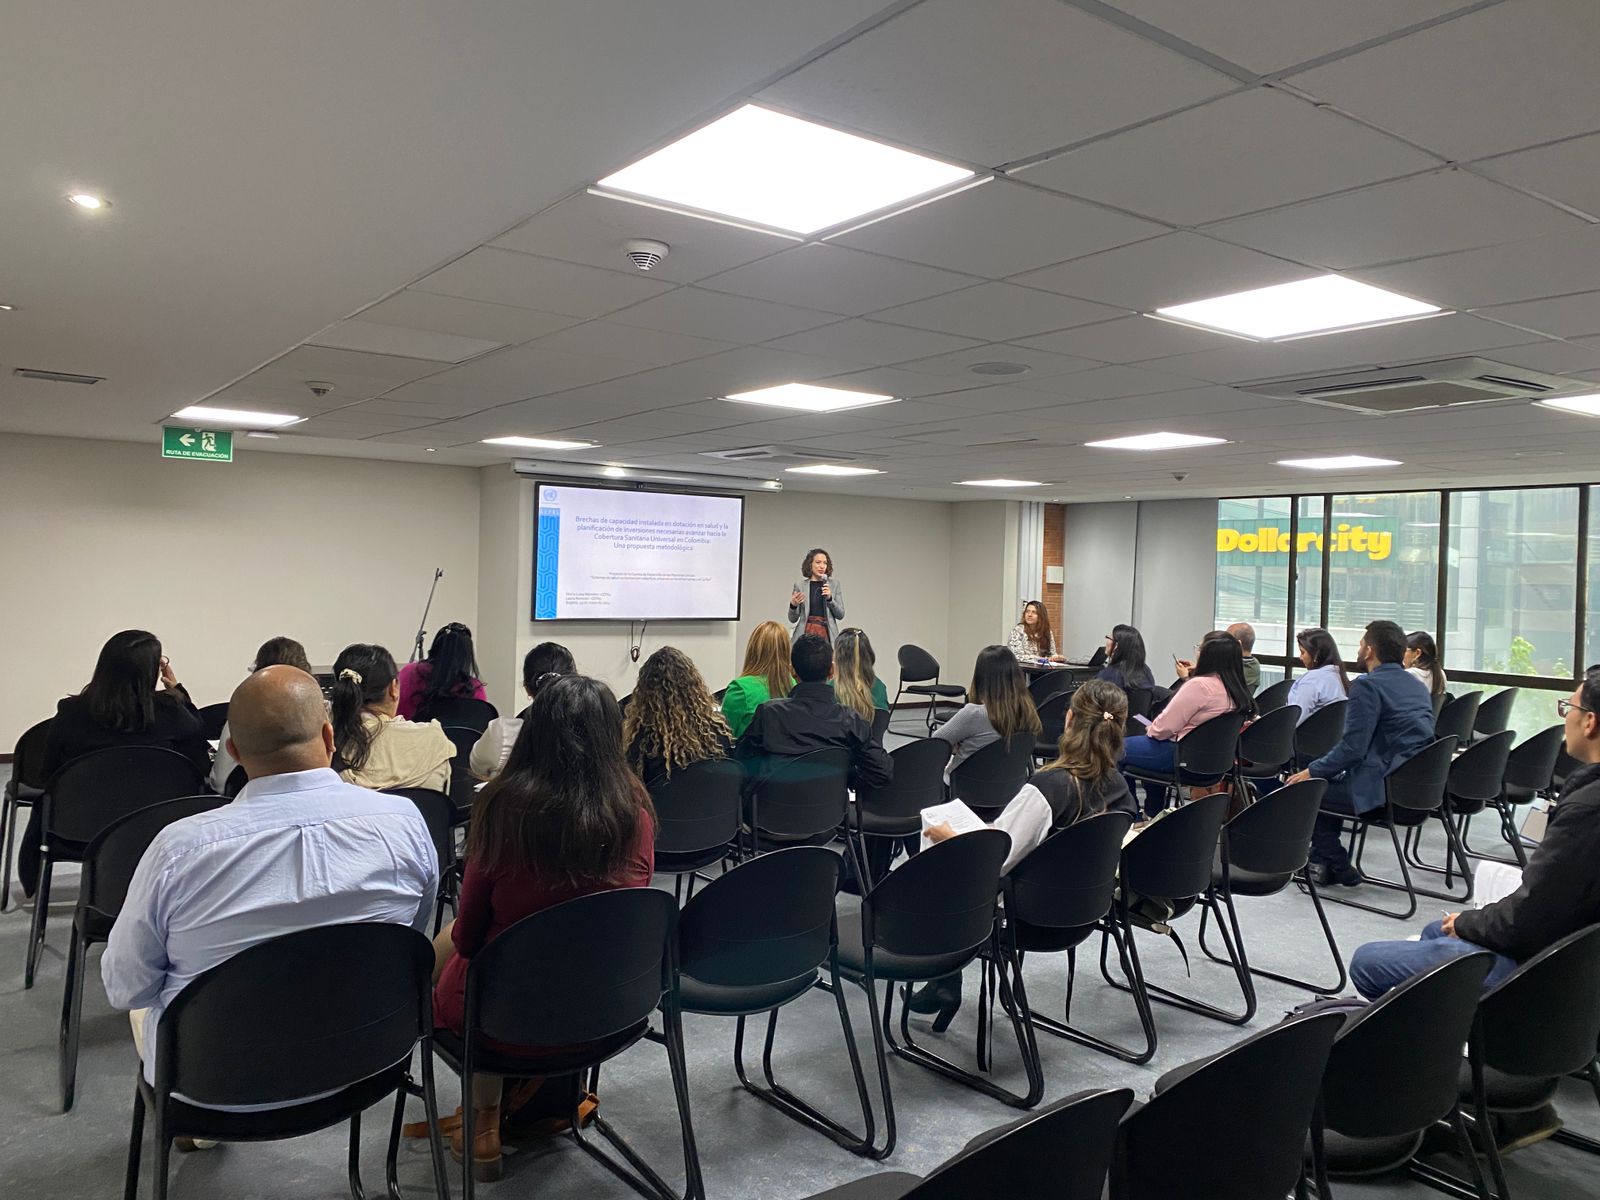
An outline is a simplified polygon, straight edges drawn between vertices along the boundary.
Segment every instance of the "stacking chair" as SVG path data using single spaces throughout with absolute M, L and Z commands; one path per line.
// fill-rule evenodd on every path
M 228 701 L 202 706 L 198 711 L 202 724 L 205 738 L 212 741 L 220 739 L 223 728 L 227 721 L 229 706 Z
M 470 1097 L 474 1073 L 540 1078 L 584 1072 L 589 1092 L 597 1091 L 601 1066 L 644 1038 L 659 1042 L 666 1049 L 685 1161 L 687 1200 L 704 1196 L 691 1122 L 678 1002 L 675 901 L 664 890 L 628 888 L 582 896 L 526 917 L 491 940 L 471 958 L 467 973 L 463 1033 L 436 1029 L 433 1049 L 461 1078 L 462 1094 Z M 567 1135 L 633 1190 L 659 1200 L 676 1200 L 679 1194 L 598 1113 L 590 1119 L 595 1129 L 627 1162 L 623 1164 L 583 1134 L 575 1111 Z M 476 1194 L 471 1148 L 475 1142 L 474 1105 L 463 1103 L 464 1195 L 469 1200 Z M 656 1034 L 649 1023 L 659 1006 L 664 1030 Z M 508 1050 L 507 1046 L 529 1047 L 527 1054 Z
M 462 875 L 462 865 L 458 860 L 455 843 L 455 804 L 447 794 L 429 789 L 415 788 L 384 789 L 386 794 L 401 796 L 411 800 L 425 820 L 436 852 L 439 880 L 436 896 L 433 932 L 436 937 L 442 928 L 444 910 L 447 905 L 456 912 Z
M 482 730 L 471 726 L 445 725 L 443 731 L 456 749 L 450 764 L 450 784 L 449 793 L 456 806 L 456 823 L 465 823 L 470 817 L 470 811 L 475 800 L 477 781 L 471 774 L 469 763 L 472 750 L 482 735 Z
M 656 815 L 654 873 L 674 875 L 675 895 L 682 896 L 684 875 L 688 876 L 688 893 L 692 897 L 696 873 L 736 855 L 738 847 L 744 775 L 739 762 L 728 759 L 702 761 L 679 769 L 669 776 L 649 781 L 648 787 Z
M 1513 687 L 1504 689 L 1481 701 L 1476 712 L 1473 728 L 1472 741 L 1504 731 L 1509 728 L 1513 708 L 1519 692 L 1518 688 Z
M 1288 768 L 1295 755 L 1296 735 L 1301 709 L 1295 705 L 1280 705 L 1255 720 L 1241 732 L 1238 743 L 1236 775 L 1245 780 L 1276 779 Z
M 832 840 L 847 817 L 848 797 L 849 752 L 833 747 L 790 758 L 772 758 L 765 765 L 764 772 L 746 794 L 749 853 L 801 844 L 823 845 Z
M 892 713 L 889 709 L 875 710 L 871 724 L 870 733 L 871 740 L 880 747 L 891 723 Z
M 1144 727 L 1135 717 L 1149 717 L 1154 704 L 1155 688 L 1136 687 L 1124 690 L 1128 698 L 1129 715 L 1125 725 L 1125 736 L 1137 736 L 1143 732 Z
M 157 834 L 178 819 L 219 807 L 227 801 L 214 793 L 161 802 L 120 817 L 98 833 L 86 847 L 66 966 L 59 1042 L 61 1111 L 70 1111 L 74 1102 L 82 1003 L 89 947 L 107 940 L 141 858 Z
M 43 795 L 47 780 L 43 772 L 44 752 L 52 717 L 27 728 L 15 745 L 10 777 L 6 782 L 0 804 L 0 913 L 9 908 L 12 866 L 17 844 L 16 831 L 20 810 L 33 807 Z
M 950 771 L 949 790 L 951 798 L 962 800 L 980 816 L 988 820 L 1013 799 L 1032 772 L 1035 745 L 1031 736 L 1018 734 L 1007 741 L 1003 739 L 985 746 L 965 759 Z
M 1037 708 L 1053 696 L 1065 691 L 1069 693 L 1074 689 L 1078 677 L 1068 670 L 1051 669 L 1034 673 L 1028 681 L 1028 690 Z
M 944 797 L 944 769 L 952 752 L 948 742 L 930 737 L 907 743 L 889 753 L 894 767 L 891 782 L 881 787 L 859 789 L 850 808 L 847 835 L 852 841 L 863 892 L 873 884 L 872 856 L 867 853 L 868 839 L 899 839 L 918 834 L 921 828 L 921 810 L 941 803 Z
M 940 682 L 941 669 L 937 660 L 923 648 L 910 644 L 899 647 L 898 656 L 900 678 L 891 711 L 897 708 L 902 694 L 909 694 L 928 698 L 927 729 L 931 733 L 937 721 L 941 701 L 950 701 L 965 705 L 967 698 L 965 686 Z
M 24 988 L 31 988 L 44 944 L 53 866 L 59 862 L 81 862 L 88 845 L 99 832 L 117 818 L 158 802 L 205 792 L 202 774 L 188 758 L 170 749 L 155 747 L 118 747 L 95 751 L 64 764 L 49 781 L 40 802 L 42 820 L 41 867 L 26 958 Z
M 414 719 L 420 722 L 436 720 L 448 731 L 452 728 L 471 729 L 481 734 L 491 720 L 499 716 L 496 707 L 490 702 L 469 697 L 450 697 L 419 705 Z
M 1411 1176 L 1432 1184 L 1449 1182 L 1442 1172 L 1415 1160 L 1427 1129 L 1446 1121 L 1456 1135 L 1458 1148 L 1472 1172 L 1475 1194 L 1487 1198 L 1483 1176 L 1463 1119 L 1458 1090 L 1461 1050 L 1474 1023 L 1483 984 L 1494 958 L 1484 953 L 1456 957 L 1400 984 L 1367 1007 L 1352 1014 L 1337 1035 L 1322 1081 L 1321 1136 L 1311 1138 L 1318 1197 L 1329 1198 L 1328 1174 L 1365 1177 L 1387 1170 L 1407 1168 Z
M 1465 748 L 1472 738 L 1479 706 L 1483 695 L 1480 690 L 1462 694 L 1447 701 L 1437 715 L 1435 723 L 1435 738 L 1451 736 L 1456 737 L 1459 747 Z
M 1431 695 L 1431 702 L 1435 720 L 1437 720 L 1445 705 L 1455 698 L 1452 693 L 1446 691 Z
M 1559 756 L 1564 752 L 1564 726 L 1552 726 L 1533 735 L 1511 750 L 1505 768 L 1502 795 L 1487 802 L 1499 818 L 1501 834 L 1512 850 L 1514 858 L 1475 853 L 1469 845 L 1471 814 L 1465 817 L 1461 830 L 1462 847 L 1468 858 L 1500 862 L 1522 867 L 1527 865 L 1527 856 L 1515 818 L 1515 807 L 1532 801 L 1551 792 Z
M 1174 794 L 1173 803 L 1182 803 L 1184 783 L 1201 779 L 1219 779 L 1231 775 L 1235 769 L 1240 734 L 1247 716 L 1239 711 L 1219 715 L 1202 723 L 1176 742 L 1172 772 L 1150 771 L 1124 766 L 1124 773 L 1130 778 L 1171 788 Z
M 1288 678 L 1263 688 L 1255 697 L 1257 712 L 1264 714 L 1268 713 L 1287 704 L 1289 694 L 1294 682 Z
M 1201 899 L 1202 913 L 1199 942 L 1205 956 L 1234 969 L 1246 1001 L 1243 1014 L 1213 1013 L 1231 1023 L 1246 1024 L 1256 1011 L 1256 994 L 1250 976 L 1259 976 L 1322 994 L 1338 994 L 1348 981 L 1345 966 L 1309 867 L 1310 842 L 1327 781 L 1310 778 L 1272 792 L 1234 817 L 1223 829 L 1210 887 Z M 1237 896 L 1267 896 L 1281 892 L 1298 877 L 1311 899 L 1338 973 L 1336 983 L 1326 986 L 1250 966 L 1234 902 Z M 1227 958 L 1215 956 L 1206 943 L 1207 924 L 1215 913 Z
M 1169 1200 L 1173 1197 L 1225 1197 L 1229 1200 L 1279 1200 L 1292 1191 L 1303 1197 L 1303 1154 L 1329 1053 L 1345 1014 L 1325 1011 L 1285 1021 L 1232 1046 L 1221 1054 L 1163 1075 L 1150 1102 L 1123 1119 L 1109 1179 L 1111 1200 Z
M 1052 1200 L 1101 1200 L 1120 1118 L 1134 1097 L 1131 1089 L 1078 1092 L 1018 1121 L 973 1138 L 964 1149 L 924 1179 L 905 1172 L 887 1172 L 859 1179 L 814 1195 L 809 1200 L 973 1200 L 980 1197 L 1048 1197 Z
M 734 1046 L 734 1067 L 742 1087 L 788 1116 L 859 1155 L 871 1152 L 875 1129 L 872 1108 L 840 980 L 835 904 L 843 861 L 826 847 L 794 847 L 753 858 L 714 880 L 688 902 L 679 916 L 679 995 L 681 1012 L 737 1018 Z M 809 995 L 824 972 L 837 1010 L 858 1099 L 863 1133 L 856 1134 L 786 1088 L 775 1079 L 772 1059 L 780 1009 Z M 765 1087 L 750 1082 L 743 1057 L 747 1017 L 769 1014 L 761 1063 Z
M 1054 758 L 1057 754 L 1061 737 L 1064 731 L 1068 707 L 1072 701 L 1073 693 L 1069 691 L 1059 691 L 1052 694 L 1039 704 L 1037 708 L 1042 728 L 1036 739 L 1032 757 L 1038 760 L 1047 761 Z
M 379 922 L 326 925 L 291 933 L 248 948 L 190 982 L 162 1013 L 154 1049 L 153 1085 L 140 1072 L 135 1093 L 124 1200 L 137 1200 L 145 1113 L 152 1115 L 155 1158 L 153 1193 L 157 1200 L 167 1197 L 171 1141 L 181 1136 L 230 1141 L 265 1141 L 298 1137 L 349 1121 L 348 1177 L 353 1200 L 365 1200 L 359 1174 L 360 1114 L 393 1095 L 396 1101 L 386 1163 L 389 1196 L 398 1196 L 397 1155 L 406 1097 L 421 1096 L 428 1118 L 435 1196 L 448 1200 L 445 1153 L 440 1136 L 429 1045 L 432 1038 L 431 979 L 433 952 L 427 939 L 409 927 Z M 411 1056 L 421 1044 L 421 1086 L 410 1077 Z M 254 1111 L 224 1111 L 221 1106 L 279 1105 Z
M 909 1013 L 902 1002 L 900 1031 L 905 1044 L 897 1043 L 891 1033 L 896 985 L 935 980 L 963 970 L 994 940 L 1000 869 L 1009 851 L 1010 837 L 1001 830 L 983 829 L 933 845 L 885 877 L 863 897 L 859 921 L 846 921 L 839 930 L 840 974 L 866 991 L 883 1106 L 884 1141 L 867 1152 L 875 1159 L 887 1158 L 896 1145 L 897 1130 L 887 1059 L 890 1053 L 973 1087 L 978 1085 L 973 1076 L 910 1042 Z M 1008 1004 L 1019 1047 L 1029 1044 L 1020 1005 Z M 878 1007 L 878 985 L 883 985 L 882 1011 Z
M 1408 906 L 1399 912 L 1338 895 L 1324 897 L 1329 901 L 1402 920 L 1409 920 L 1416 912 L 1418 894 L 1413 884 L 1398 830 L 1402 826 L 1418 826 L 1442 805 L 1457 740 L 1453 735 L 1437 739 L 1390 772 L 1385 780 L 1385 802 L 1383 806 L 1360 815 L 1337 814 L 1346 829 L 1352 831 L 1355 841 L 1354 864 L 1360 869 L 1368 831 L 1374 825 L 1382 825 L 1388 829 L 1402 877 L 1398 882 L 1363 873 L 1366 883 L 1407 893 Z M 1453 840 L 1453 826 L 1447 836 Z
M 1443 892 L 1415 886 L 1419 894 L 1450 902 L 1467 903 L 1473 896 L 1473 872 L 1464 850 L 1463 829 L 1465 820 L 1501 798 L 1508 758 L 1515 735 L 1509 729 L 1497 733 L 1483 735 L 1452 761 L 1446 780 L 1444 802 L 1435 812 L 1446 833 L 1445 867 L 1436 867 L 1423 861 L 1420 854 L 1422 824 L 1408 828 L 1404 846 L 1411 868 L 1446 876 Z M 1459 871 L 1465 891 L 1458 895 L 1450 890 Z
M 1332 749 L 1342 738 L 1349 701 L 1337 701 L 1319 709 L 1306 718 L 1297 728 L 1295 738 L 1295 762 L 1297 769 L 1302 769 Z

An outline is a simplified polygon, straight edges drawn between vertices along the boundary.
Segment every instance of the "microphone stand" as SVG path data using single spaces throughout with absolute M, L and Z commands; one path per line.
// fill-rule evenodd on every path
M 422 659 L 424 655 L 425 628 L 438 580 L 444 575 L 442 568 L 436 568 L 429 594 L 419 626 L 409 661 L 414 663 Z

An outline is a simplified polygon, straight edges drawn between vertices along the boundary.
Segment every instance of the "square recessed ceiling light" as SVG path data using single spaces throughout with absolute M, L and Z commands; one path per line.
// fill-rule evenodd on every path
M 517 436 L 505 436 L 481 440 L 482 444 L 497 445 L 553 450 L 570 450 L 594 448 L 597 444 L 585 441 Z
M 1143 434 L 1096 441 L 1085 443 L 1088 448 L 1100 448 L 1155 451 L 1223 444 L 1227 439 L 1205 436 L 1166 432 Z
M 1313 470 L 1331 470 L 1352 469 L 1368 467 L 1388 467 L 1402 465 L 1400 461 L 1360 455 L 1345 455 L 1282 460 L 1278 460 L 1276 465 Z
M 730 394 L 722 398 L 735 402 L 814 412 L 831 412 L 896 402 L 897 397 L 889 395 L 868 393 L 801 383 L 787 383 L 743 393 Z
M 291 425 L 306 420 L 295 415 L 195 405 L 186 407 L 174 413 L 170 419 L 179 419 L 221 425 L 273 428 Z
M 1333 274 L 1156 309 L 1154 315 L 1171 321 L 1262 340 L 1280 340 L 1356 329 L 1440 315 L 1441 308 Z
M 1556 410 L 1590 416 L 1600 416 L 1600 393 L 1574 396 L 1554 397 L 1536 401 L 1538 405 Z
M 836 464 L 816 464 L 804 466 L 785 468 L 786 473 L 795 473 L 842 477 L 870 475 L 884 473 L 879 469 Z
M 601 188 L 730 217 L 793 233 L 809 234 L 975 178 L 973 171 L 754 105 L 746 105 L 598 182 Z
M 1042 481 L 1037 481 L 998 478 L 990 479 L 957 481 L 960 486 L 1004 488 L 1019 488 L 1043 486 Z

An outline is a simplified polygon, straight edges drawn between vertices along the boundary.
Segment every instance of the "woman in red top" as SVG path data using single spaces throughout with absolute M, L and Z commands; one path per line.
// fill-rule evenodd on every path
M 622 741 L 622 716 L 613 694 L 603 682 L 571 674 L 552 681 L 539 690 L 505 766 L 478 798 L 466 845 L 466 859 L 457 918 L 435 943 L 443 965 L 434 989 L 434 1024 L 462 1033 L 467 969 L 473 955 L 508 927 L 537 912 L 575 898 L 616 888 L 648 886 L 652 877 L 655 821 L 648 793 L 626 763 Z M 498 1179 L 501 1165 L 500 1116 L 501 1079 L 477 1074 L 474 1079 L 475 1132 L 474 1169 L 478 1179 Z M 452 1148 L 458 1162 L 465 1152 L 460 1128 L 453 1133 Z

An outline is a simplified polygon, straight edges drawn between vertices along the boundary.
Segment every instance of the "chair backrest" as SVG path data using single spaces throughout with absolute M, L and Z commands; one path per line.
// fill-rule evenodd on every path
M 1446 691 L 1433 694 L 1431 697 L 1431 701 L 1433 712 L 1436 722 L 1445 705 L 1454 698 L 1452 694 Z
M 1508 756 L 1504 778 L 1507 789 L 1518 789 L 1528 793 L 1538 793 L 1552 786 L 1559 756 L 1564 752 L 1565 726 L 1555 725 L 1540 731 L 1513 748 Z
M 1348 700 L 1341 700 L 1322 707 L 1310 715 L 1296 729 L 1295 754 L 1298 761 L 1305 763 L 1320 757 L 1333 748 L 1342 739 L 1348 704 Z
M 1488 1066 L 1508 1074 L 1526 1077 L 1552 1077 L 1577 1072 L 1593 1061 L 1600 1030 L 1600 923 L 1578 930 L 1531 958 L 1482 997 L 1474 1037 Z
M 679 768 L 669 776 L 652 780 L 648 785 L 656 816 L 655 850 L 659 853 L 684 854 L 708 851 L 730 844 L 738 834 L 745 776 L 739 762 L 729 759 L 701 761 Z
M 862 901 L 864 941 L 895 954 L 920 957 L 958 954 L 982 946 L 992 931 L 999 885 L 999 873 L 1010 848 L 1009 834 L 990 828 L 969 832 L 930 847 L 881 879 Z
M 1083 927 L 1099 920 L 1111 908 L 1124 838 L 1133 821 L 1129 813 L 1097 813 L 1052 834 L 1012 869 L 1006 880 L 1006 909 L 1008 917 L 1025 925 L 1059 929 Z
M 1230 797 L 1222 792 L 1194 799 L 1152 823 L 1123 848 L 1120 876 L 1125 888 L 1149 897 L 1176 899 L 1197 896 L 1210 887 L 1212 869 Z
M 720 706 L 725 698 L 729 688 L 725 687 L 712 693 L 712 698 L 714 702 Z
M 448 725 L 442 730 L 455 747 L 455 753 L 452 763 L 452 769 L 460 771 L 467 770 L 470 757 L 473 748 L 482 736 L 482 731 L 469 726 Z
M 572 1045 L 617 1034 L 648 1019 L 672 982 L 673 944 L 677 906 L 672 893 L 647 887 L 598 892 L 542 910 L 512 925 L 475 954 L 468 968 L 465 1021 L 468 1035 L 514 1045 Z
M 968 757 L 950 771 L 950 796 L 962 800 L 974 809 L 999 809 L 1008 803 L 1027 780 L 1031 770 L 1035 741 L 1033 735 L 1015 734 L 1008 742 L 1003 739 L 985 746 Z
M 1327 780 L 1310 778 L 1273 791 L 1246 808 L 1225 825 L 1223 843 L 1230 867 L 1261 874 L 1288 876 L 1307 865 L 1312 834 Z
M 158 802 L 196 794 L 205 790 L 201 773 L 186 756 L 165 747 L 138 746 L 101 749 L 72 760 L 57 770 L 47 786 L 45 837 L 85 844 L 116 818 Z
M 425 699 L 416 710 L 415 719 L 420 722 L 436 720 L 447 729 L 451 727 L 470 728 L 481 734 L 489 722 L 499 715 L 495 706 L 487 701 L 469 697 L 444 697 L 429 704 Z
M 1473 728 L 1475 735 L 1488 735 L 1502 732 L 1509 727 L 1512 711 L 1519 692 L 1519 688 L 1509 687 L 1481 700 L 1476 712 Z
M 436 852 L 438 866 L 441 872 L 448 870 L 455 860 L 453 828 L 456 817 L 456 804 L 449 795 L 432 789 L 414 788 L 384 789 L 386 794 L 406 797 L 417 807 L 427 826 Z
M 332 924 L 290 933 L 247 948 L 190 982 L 174 999 L 160 1019 L 154 1078 L 158 1096 L 177 1092 L 193 1102 L 215 1106 L 272 1105 L 350 1086 L 406 1060 L 419 1039 L 428 1034 L 433 953 L 428 939 L 408 926 L 382 923 Z
M 1337 1036 L 1322 1083 L 1326 1124 L 1349 1137 L 1390 1137 L 1421 1130 L 1446 1117 L 1458 1101 L 1461 1050 L 1469 1034 L 1493 956 L 1485 953 L 1456 957 L 1402 983 L 1350 1019 Z
M 753 858 L 713 880 L 690 899 L 679 915 L 679 965 L 681 972 L 709 985 L 737 987 L 775 985 L 808 977 L 827 959 L 835 938 L 835 904 L 844 860 L 825 847 L 793 847 Z
M 837 748 L 828 748 L 791 758 L 772 758 L 756 790 L 758 831 L 779 837 L 798 838 L 816 836 L 838 826 L 845 819 L 848 803 L 849 751 Z
M 1130 1088 L 1082 1092 L 1052 1104 L 1044 1111 L 1024 1118 L 996 1136 L 980 1138 L 903 1195 L 903 1200 L 972 1200 L 979 1197 L 1048 1197 L 1052 1200 L 1101 1200 L 1116 1138 L 1118 1123 L 1134 1097 Z
M 44 753 L 53 716 L 37 723 L 25 730 L 15 743 L 12 776 L 19 784 L 36 789 L 43 789 L 48 781 L 43 771 Z
M 227 798 L 213 792 L 156 803 L 119 817 L 96 834 L 85 851 L 78 902 L 79 908 L 94 910 L 108 917 L 115 917 L 120 911 L 135 869 L 156 835 L 173 822 L 188 816 L 218 808 L 227 803 Z
M 1199 775 L 1222 775 L 1231 771 L 1235 764 L 1239 739 L 1246 717 L 1243 712 L 1229 712 L 1209 719 L 1193 729 L 1176 742 L 1177 765 L 1184 771 Z
M 200 707 L 198 711 L 203 727 L 204 737 L 210 740 L 218 740 L 228 717 L 229 702 L 220 702 Z
M 1480 702 L 1483 694 L 1480 690 L 1465 693 L 1447 702 L 1439 712 L 1435 722 L 1435 737 L 1454 736 L 1464 746 L 1472 736 Z
M 1563 738 L 1562 747 L 1558 753 L 1555 769 L 1552 776 L 1552 787 L 1564 787 L 1567 778 L 1581 767 L 1581 763 L 1566 751 Z
M 1037 713 L 1040 719 L 1042 728 L 1035 740 L 1039 743 L 1054 745 L 1058 743 L 1064 731 L 1068 708 L 1073 698 L 1073 691 L 1057 691 L 1047 696 L 1037 707 Z
M 1280 705 L 1249 724 L 1239 735 L 1238 754 L 1240 760 L 1259 768 L 1280 767 L 1289 763 L 1294 756 L 1297 730 L 1301 709 L 1296 705 Z
M 1069 692 L 1074 690 L 1075 679 L 1072 672 L 1064 670 L 1048 670 L 1035 673 L 1028 683 L 1028 689 L 1036 706 L 1041 706 L 1051 697 L 1064 691 Z
M 1452 762 L 1447 778 L 1446 790 L 1453 800 L 1467 801 L 1480 808 L 1484 802 L 1498 798 L 1502 792 L 1507 764 L 1516 733 L 1507 729 L 1492 734 L 1482 735 Z
M 887 709 L 875 709 L 871 725 L 870 737 L 873 742 L 881 746 L 890 724 L 892 713 Z
M 233 768 L 225 782 L 223 794 L 229 799 L 236 798 L 248 782 L 248 776 L 246 770 L 241 764 Z
M 1124 1200 L 1168 1200 L 1175 1195 L 1250 1200 L 1279 1200 L 1294 1189 L 1301 1172 L 1304 1146 L 1329 1051 L 1345 1014 L 1325 1011 L 1287 1021 L 1239 1042 L 1161 1093 L 1122 1121 L 1112 1169 L 1112 1196 Z
M 898 659 L 901 684 L 938 680 L 940 673 L 940 664 L 927 650 L 913 644 L 906 644 L 899 647 Z
M 1129 714 L 1125 727 L 1125 736 L 1136 736 L 1144 733 L 1144 726 L 1134 718 L 1139 717 L 1149 717 L 1154 703 L 1154 687 L 1135 687 L 1124 690 L 1128 698 Z
M 1453 757 L 1458 742 L 1455 736 L 1446 736 L 1435 740 L 1412 757 L 1394 768 L 1385 778 L 1386 796 L 1396 808 L 1427 812 L 1439 808 L 1442 803 Z
M 1257 711 L 1264 714 L 1270 712 L 1287 704 L 1289 694 L 1294 682 L 1288 678 L 1272 684 L 1258 692 L 1255 698 Z
M 890 752 L 893 770 L 890 782 L 882 787 L 858 789 L 856 802 L 861 812 L 888 819 L 916 819 L 924 808 L 939 804 L 943 800 L 944 770 L 951 755 L 950 743 L 931 737 L 912 741 Z

